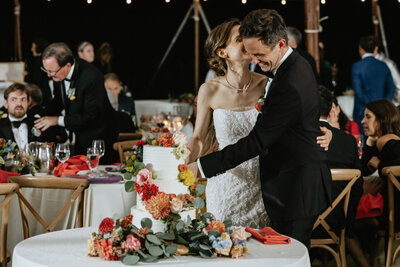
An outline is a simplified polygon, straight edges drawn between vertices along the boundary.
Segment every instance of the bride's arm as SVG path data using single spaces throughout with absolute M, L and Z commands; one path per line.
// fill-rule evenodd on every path
M 195 161 L 199 157 L 203 147 L 204 147 L 205 138 L 207 134 L 209 124 L 211 119 L 212 111 L 210 107 L 210 101 L 213 96 L 207 82 L 200 87 L 198 94 L 197 113 L 194 132 L 190 140 L 189 139 L 188 147 L 190 148 L 191 152 L 189 156 L 186 160 L 187 164 Z

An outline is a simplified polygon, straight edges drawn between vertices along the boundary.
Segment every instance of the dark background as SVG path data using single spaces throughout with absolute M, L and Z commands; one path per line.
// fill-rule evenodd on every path
M 89 5 L 83 0 L 21 0 L 21 25 L 22 47 L 24 59 L 29 55 L 32 40 L 38 37 L 46 38 L 49 42 L 60 41 L 67 42 L 75 53 L 78 42 L 86 40 L 92 42 L 96 50 L 102 42 L 110 42 L 114 50 L 112 69 L 130 89 L 136 99 L 161 99 L 169 96 L 176 97 L 183 92 L 194 92 L 194 26 L 193 19 L 189 19 L 151 87 L 149 85 L 164 54 L 191 4 L 193 0 L 171 0 L 170 4 L 162 0 L 132 0 L 132 4 L 127 5 L 124 0 L 95 0 Z M 321 22 L 323 30 L 319 37 L 325 44 L 325 58 L 332 63 L 337 62 L 344 86 L 351 86 L 351 64 L 359 59 L 357 46 L 360 35 L 373 34 L 371 0 L 326 0 L 326 5 L 320 5 L 320 17 L 329 16 L 328 20 Z M 288 26 L 294 26 L 303 31 L 305 27 L 304 4 L 302 0 L 287 0 L 287 4 L 283 6 L 280 0 L 248 0 L 245 5 L 239 0 L 209 0 L 201 4 L 211 28 L 229 18 L 236 17 L 242 19 L 249 11 L 260 8 L 274 8 L 284 17 Z M 14 61 L 14 23 L 13 0 L 0 0 L 0 23 L 2 31 L 0 42 L 0 61 Z M 398 64 L 400 60 L 400 52 L 395 42 L 400 12 L 400 3 L 396 0 L 380 0 L 380 5 L 390 56 Z M 207 33 L 202 21 L 200 21 L 200 82 L 203 82 L 208 69 L 204 58 L 202 49 Z

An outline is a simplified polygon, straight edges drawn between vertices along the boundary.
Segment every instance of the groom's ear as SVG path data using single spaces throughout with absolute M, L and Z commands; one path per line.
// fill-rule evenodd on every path
M 218 48 L 216 52 L 217 55 L 222 58 L 226 58 L 227 56 L 227 55 L 224 49 L 222 48 Z

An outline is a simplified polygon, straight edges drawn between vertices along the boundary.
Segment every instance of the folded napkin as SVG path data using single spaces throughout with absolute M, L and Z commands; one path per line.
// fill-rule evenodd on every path
M 277 232 L 270 227 L 266 227 L 260 230 L 253 229 L 253 228 L 248 227 L 244 230 L 252 234 L 252 236 L 261 242 L 265 244 L 290 244 L 291 240 L 290 238 L 282 235 Z
M 5 171 L 0 169 L 0 183 L 7 183 L 8 181 L 7 182 L 8 177 L 13 176 L 20 176 L 20 174 L 19 173 L 9 172 Z
M 58 177 L 62 176 L 64 174 L 70 175 L 72 174 L 76 174 L 80 171 L 85 170 L 89 170 L 89 168 L 86 162 L 86 156 L 84 155 L 79 155 L 71 157 L 64 163 L 64 165 L 60 162 L 54 171 L 54 175 Z

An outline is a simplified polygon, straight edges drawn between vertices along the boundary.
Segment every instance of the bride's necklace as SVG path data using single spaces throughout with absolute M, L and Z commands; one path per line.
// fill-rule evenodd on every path
M 225 77 L 226 79 L 226 81 L 229 87 L 240 92 L 242 92 L 246 91 L 249 87 L 252 81 L 252 75 L 250 75 L 250 79 L 246 86 L 243 89 L 241 88 L 234 87 L 234 86 L 230 84 L 227 78 L 227 76 Z

